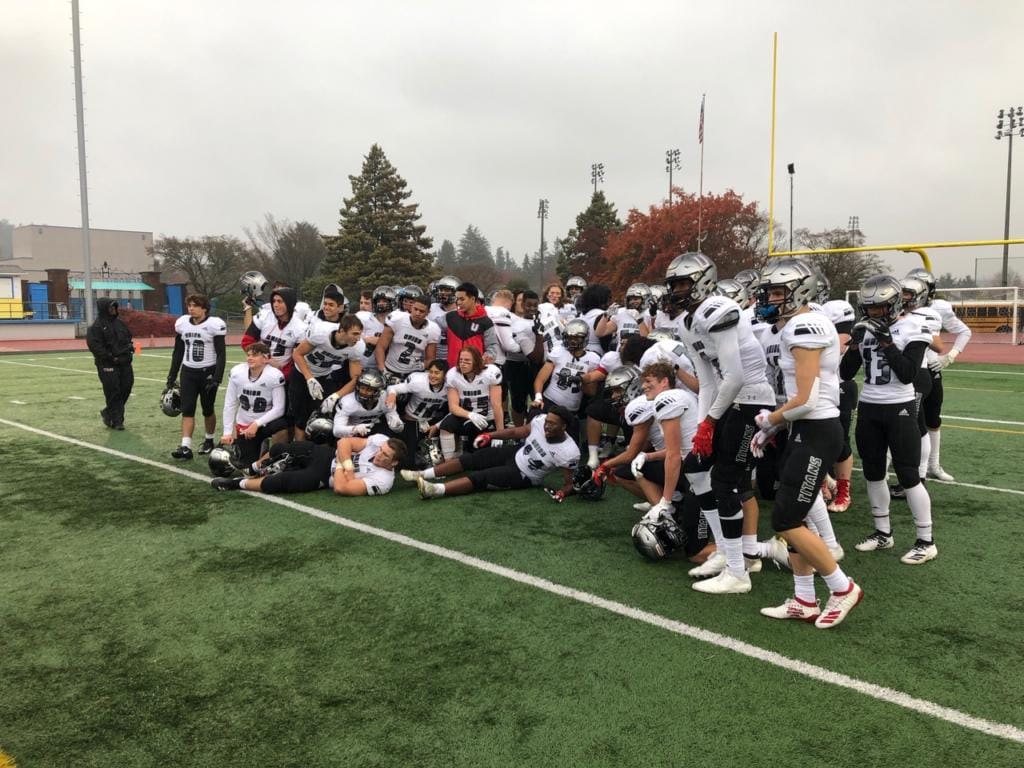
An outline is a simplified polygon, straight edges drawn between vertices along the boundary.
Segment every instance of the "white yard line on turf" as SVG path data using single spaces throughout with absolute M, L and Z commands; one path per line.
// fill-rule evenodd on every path
M 879 701 L 897 706 L 969 729 L 1019 743 L 1024 743 L 1024 731 L 1012 725 L 987 720 L 892 689 L 856 679 L 823 667 L 793 659 L 732 637 L 700 628 L 484 560 L 466 554 L 352 520 L 280 497 L 244 492 L 263 501 L 283 506 L 313 517 L 459 563 L 521 584 L 588 605 L 686 637 L 716 646 L 777 667 L 791 671 L 808 678 L 854 691 Z M 205 482 L 210 479 L 206 476 L 151 460 L 0 418 L 0 423 L 38 435 Z
M 8 360 L 0 360 L 0 363 L 11 365 L 49 369 L 84 374 L 95 375 L 95 370 L 86 370 L 61 367 L 12 361 Z M 137 376 L 136 374 L 135 381 L 148 381 L 160 383 L 166 383 L 163 379 L 159 379 Z
M 1019 426 L 1024 426 L 1024 422 L 1016 421 L 995 420 L 975 418 L 971 417 L 953 416 L 943 413 L 941 418 L 946 419 L 982 423 Z
M 943 377 L 951 373 L 969 373 L 978 374 L 1024 376 L 1024 373 L 1020 372 L 998 371 L 992 371 L 976 369 L 950 368 L 943 369 Z

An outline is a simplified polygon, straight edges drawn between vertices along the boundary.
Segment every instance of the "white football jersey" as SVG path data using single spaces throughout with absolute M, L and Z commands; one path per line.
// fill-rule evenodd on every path
M 314 348 L 306 354 L 305 359 L 314 377 L 321 377 L 345 366 L 352 360 L 362 363 L 365 355 L 365 343 L 361 338 L 356 344 L 339 347 L 334 344 L 333 337 L 340 324 L 322 320 L 314 316 L 309 322 L 306 339 Z
M 766 374 L 776 396 L 776 406 L 783 404 L 788 400 L 785 388 L 785 380 L 779 365 L 779 359 L 781 352 L 781 328 L 774 323 L 760 323 L 754 326 L 755 336 L 761 344 L 765 354 L 766 362 Z
M 536 343 L 536 337 L 533 331 L 533 321 L 512 314 L 511 323 L 512 336 L 518 348 L 518 352 L 509 352 L 505 355 L 507 360 L 521 362 L 525 362 L 528 356 L 533 353 Z
M 571 382 L 572 377 L 580 376 L 596 369 L 600 363 L 600 356 L 587 350 L 578 359 L 564 347 L 558 347 L 546 357 L 554 366 L 546 386 L 542 394 L 545 401 L 561 405 L 574 414 L 579 408 L 582 400 L 582 384 Z
M 414 327 L 409 315 L 404 312 L 395 312 L 387 319 L 387 324 L 393 331 L 393 338 L 386 352 L 385 366 L 388 370 L 403 377 L 415 371 L 422 371 L 426 363 L 425 358 L 427 347 L 431 344 L 437 344 L 440 336 L 440 330 L 436 323 L 426 319 L 422 328 Z
M 247 426 L 255 422 L 262 425 L 284 416 L 286 395 L 284 374 L 278 369 L 266 364 L 260 375 L 254 379 L 250 375 L 248 363 L 243 362 L 232 367 L 229 375 L 227 392 L 224 399 L 222 421 L 226 435 L 231 432 L 231 425 Z
M 674 318 L 663 310 L 658 309 L 654 316 L 650 318 L 649 326 L 651 330 L 660 329 L 665 329 L 677 334 L 677 326 L 683 315 L 678 315 Z
M 666 362 L 688 374 L 695 375 L 695 370 L 693 365 L 686 353 L 686 348 L 681 342 L 669 340 L 660 340 L 647 349 L 641 357 L 639 367 L 642 372 L 647 366 L 657 362 Z
M 496 306 L 486 306 L 485 310 L 487 315 L 492 321 L 498 343 L 494 363 L 500 366 L 504 364 L 508 354 L 520 351 L 513 333 L 513 315 L 507 308 Z
M 580 448 L 568 434 L 561 442 L 552 443 L 547 440 L 544 430 L 545 415 L 541 414 L 533 418 L 530 423 L 530 432 L 523 445 L 515 455 L 515 463 L 520 472 L 536 486 L 542 484 L 545 476 L 554 469 L 564 469 L 575 470 L 580 458 Z
M 961 353 L 968 343 L 972 335 L 972 331 L 961 319 L 957 317 L 953 308 L 949 301 L 942 299 L 933 299 L 929 306 L 940 315 L 942 331 L 955 334 L 957 338 L 954 343 L 954 348 Z
M 362 361 L 364 370 L 378 370 L 375 355 L 375 344 L 365 343 L 366 338 L 377 337 L 384 331 L 384 325 L 372 312 L 366 311 L 360 311 L 355 314 L 363 324 L 363 338 L 365 345 Z
M 639 322 L 639 313 L 623 308 L 621 308 L 614 313 L 611 319 L 616 325 L 615 335 L 617 344 L 620 349 L 623 344 L 623 334 L 627 338 L 632 335 L 637 335 L 640 333 Z
M 594 308 L 585 313 L 581 318 L 588 326 L 589 330 L 587 345 L 587 350 L 593 352 L 599 356 L 603 355 L 605 351 L 600 342 L 596 332 L 596 325 L 604 315 L 604 311 L 598 308 Z
M 271 361 L 278 364 L 284 369 L 290 366 L 292 351 L 306 336 L 307 325 L 294 314 L 289 322 L 283 328 L 279 324 L 275 315 L 269 312 L 262 320 L 253 320 L 260 332 L 260 340 L 269 346 Z
M 840 381 L 838 371 L 842 354 L 840 349 L 838 333 L 828 316 L 822 312 L 811 311 L 797 314 L 788 320 L 779 334 L 781 347 L 778 364 L 784 378 L 787 400 L 797 395 L 796 366 L 792 350 L 796 348 L 821 349 L 818 396 L 814 410 L 802 419 L 815 420 L 838 418 L 839 414 Z
M 500 369 L 493 365 L 487 365 L 471 382 L 456 368 L 450 368 L 446 374 L 446 383 L 458 393 L 459 405 L 465 410 L 483 415 L 489 420 L 494 420 L 494 413 L 490 396 L 490 386 L 501 385 L 502 377 Z
M 634 428 L 646 422 L 650 422 L 648 438 L 655 451 L 663 450 L 665 446 L 663 433 L 659 423 L 654 417 L 654 400 L 648 400 L 645 395 L 640 395 L 628 403 L 624 411 L 624 417 L 627 425 Z
M 860 344 L 864 373 L 864 385 L 861 390 L 860 398 L 862 402 L 887 404 L 908 402 L 915 399 L 913 383 L 903 384 L 892 372 L 884 355 L 879 352 L 876 339 L 869 330 Z M 921 327 L 917 319 L 910 315 L 904 314 L 889 328 L 893 343 L 898 350 L 903 351 L 909 343 L 917 341 L 931 343 L 931 337 Z
M 218 362 L 214 344 L 215 337 L 226 336 L 227 332 L 225 321 L 218 317 L 208 317 L 200 323 L 194 325 L 190 316 L 186 315 L 177 319 L 175 323 L 175 332 L 183 339 L 185 350 L 182 365 L 189 368 L 199 369 L 216 366 Z
M 622 366 L 620 354 L 618 350 L 613 350 L 603 354 L 598 365 L 598 370 L 605 372 L 606 374 L 617 368 Z
M 942 321 L 940 315 L 932 306 L 927 307 L 920 307 L 910 312 L 910 313 L 920 324 L 924 332 L 932 336 L 938 336 L 942 331 Z M 938 357 L 938 353 L 929 348 L 926 352 L 922 362 L 922 367 L 926 367 L 929 361 L 933 360 Z
M 381 467 L 373 463 L 373 459 L 383 445 L 387 443 L 388 436 L 381 434 L 367 436 L 363 450 L 353 453 L 351 459 L 353 463 L 355 479 L 363 480 L 369 496 L 375 496 L 387 494 L 393 486 L 394 480 L 394 470 Z M 331 476 L 329 485 L 333 490 L 333 480 L 337 465 L 336 457 L 331 463 Z
M 767 378 L 764 351 L 754 335 L 752 326 L 742 321 L 741 309 L 736 302 L 724 296 L 713 296 L 704 300 L 695 311 L 685 313 L 677 324 L 677 329 L 695 366 L 700 385 L 701 418 L 709 415 L 718 420 L 733 403 L 765 405 L 774 405 L 775 397 Z M 721 357 L 721 346 L 727 342 L 735 343 L 738 350 L 738 370 L 730 370 L 728 362 Z M 733 387 L 731 392 L 725 388 L 726 381 Z
M 448 387 L 445 380 L 437 390 L 431 388 L 426 370 L 410 374 L 404 383 L 399 384 L 389 387 L 389 391 L 398 394 L 409 394 L 410 396 L 405 408 L 404 414 L 409 420 L 434 422 L 438 417 L 447 411 L 448 405 Z
M 545 347 L 545 354 L 550 354 L 553 350 L 562 346 L 562 324 L 557 312 L 539 312 L 540 322 L 542 330 L 541 334 Z M 553 308 L 553 304 L 546 305 Z
M 447 312 L 454 308 L 446 309 L 436 302 L 431 304 L 427 318 L 436 324 L 439 329 L 439 337 L 436 355 L 438 359 L 447 360 L 448 345 L 447 338 L 447 323 L 445 319 Z
M 358 399 L 355 392 L 351 392 L 339 400 L 335 410 L 333 432 L 336 437 L 352 436 L 352 427 L 360 425 L 367 425 L 372 426 L 388 413 L 394 411 L 386 407 L 386 392 L 381 392 L 376 403 L 370 408 L 365 407 Z
M 653 401 L 653 412 L 656 422 L 664 422 L 675 419 L 679 419 L 681 436 L 681 456 L 686 456 L 691 450 L 693 438 L 698 428 L 698 401 L 696 395 L 685 389 L 668 389 L 658 394 Z

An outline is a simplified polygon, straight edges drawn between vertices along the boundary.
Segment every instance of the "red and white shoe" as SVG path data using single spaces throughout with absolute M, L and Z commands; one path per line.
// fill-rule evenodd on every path
M 831 502 L 826 505 L 829 512 L 844 512 L 849 509 L 851 502 L 849 480 L 838 480 L 836 484 L 836 490 Z
M 849 589 L 844 593 L 832 593 L 822 613 L 816 619 L 815 626 L 820 629 L 828 629 L 837 626 L 843 622 L 852 609 L 860 603 L 864 596 L 863 590 L 851 578 Z
M 761 608 L 760 613 L 765 616 L 776 619 L 785 620 L 797 620 L 809 623 L 814 623 L 821 613 L 818 601 L 812 603 L 806 602 L 795 597 L 790 597 L 781 606 Z

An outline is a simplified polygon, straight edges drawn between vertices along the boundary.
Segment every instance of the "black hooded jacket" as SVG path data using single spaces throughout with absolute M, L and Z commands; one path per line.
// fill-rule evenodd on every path
M 96 365 L 101 366 L 126 365 L 131 363 L 133 351 L 133 340 L 130 330 L 118 316 L 116 310 L 118 305 L 116 299 L 100 298 L 97 302 L 97 318 L 87 332 L 87 345 L 95 360 Z M 111 305 L 116 309 L 113 315 L 108 312 Z

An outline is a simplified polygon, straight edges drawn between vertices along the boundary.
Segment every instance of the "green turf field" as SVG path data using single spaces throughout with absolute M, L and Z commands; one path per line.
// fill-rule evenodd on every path
M 893 502 L 896 549 L 864 555 L 852 547 L 871 527 L 859 474 L 854 476 L 854 507 L 833 519 L 848 555 L 841 565 L 866 588 L 865 602 L 833 632 L 762 618 L 757 609 L 781 602 L 792 590 L 791 574 L 766 565 L 749 595 L 713 597 L 691 591 L 685 561 L 648 564 L 633 551 L 628 531 L 637 516 L 620 490 L 594 505 L 572 500 L 557 506 L 538 490 L 423 502 L 406 486 L 381 499 L 337 499 L 325 492 L 292 497 L 293 506 L 210 490 L 204 461 L 173 462 L 179 424 L 157 409 L 170 354 L 156 349 L 136 359 L 136 392 L 128 406 L 125 432 L 110 432 L 100 424 L 101 390 L 88 354 L 63 353 L 0 356 L 0 456 L 4 456 L 0 521 L 0 685 L 0 749 L 22 766 L 756 766 L 1024 766 L 1024 570 L 1019 556 L 1024 519 L 1024 368 L 962 364 L 947 371 L 943 464 L 963 485 L 931 484 L 939 559 L 916 568 L 897 561 L 912 543 L 913 526 L 904 504 Z M 847 688 L 735 651 L 736 641 L 813 666 Z M 415 541 L 395 541 L 313 515 L 316 509 Z M 717 645 L 692 638 L 672 621 L 723 635 Z M 529 577 L 576 590 L 562 593 Z M 482 571 L 485 562 L 517 572 Z

